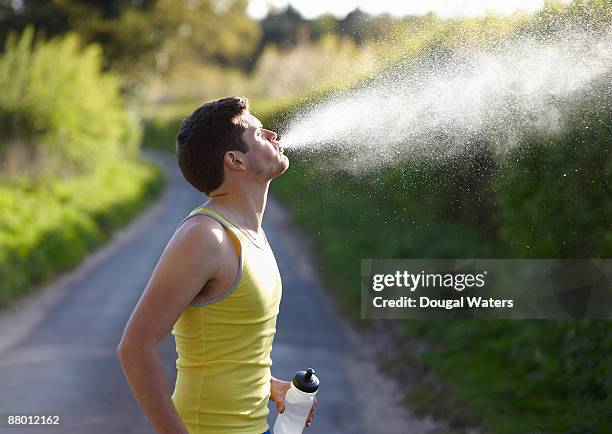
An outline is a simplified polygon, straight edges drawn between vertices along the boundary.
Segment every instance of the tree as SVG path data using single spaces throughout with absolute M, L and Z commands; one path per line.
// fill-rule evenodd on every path
M 243 66 L 252 54 L 259 40 L 258 24 L 246 15 L 247 0 L 192 0 L 179 2 L 171 0 L 54 0 L 41 2 L 36 0 L 0 0 L 0 43 L 4 42 L 11 31 L 21 32 L 27 25 L 32 25 L 46 37 L 60 35 L 70 31 L 76 31 L 86 43 L 98 43 L 102 48 L 105 68 L 120 73 L 124 80 L 124 87 L 132 88 L 152 74 L 163 73 L 178 56 L 195 57 L 203 61 L 212 61 L 239 66 Z

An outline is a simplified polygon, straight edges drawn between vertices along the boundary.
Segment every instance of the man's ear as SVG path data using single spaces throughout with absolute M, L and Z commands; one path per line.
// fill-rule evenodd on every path
M 244 170 L 245 166 L 242 153 L 237 151 L 227 151 L 224 156 L 224 163 L 229 169 L 234 170 Z

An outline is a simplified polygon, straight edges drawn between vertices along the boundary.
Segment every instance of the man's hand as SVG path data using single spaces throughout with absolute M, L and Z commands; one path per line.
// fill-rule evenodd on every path
M 290 382 L 283 381 L 272 377 L 271 380 L 270 399 L 275 402 L 276 407 L 279 413 L 283 413 L 285 408 L 284 399 L 287 392 L 290 388 L 291 384 Z
M 291 383 L 277 379 L 272 376 L 271 383 L 271 390 L 270 399 L 275 402 L 276 407 L 279 413 L 283 413 L 285 409 L 285 404 L 284 402 L 286 393 L 291 388 Z M 315 396 L 314 400 L 313 405 L 310 411 L 307 419 L 305 425 L 307 428 L 311 425 L 317 405 L 317 401 Z

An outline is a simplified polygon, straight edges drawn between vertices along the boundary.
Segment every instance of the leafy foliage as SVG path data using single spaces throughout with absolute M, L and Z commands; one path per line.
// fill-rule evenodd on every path
M 139 159 L 126 158 L 102 162 L 90 173 L 65 180 L 50 178 L 35 180 L 25 176 L 4 181 L 0 188 L 0 280 L 0 306 L 10 302 L 36 285 L 47 281 L 59 271 L 66 270 L 80 262 L 87 253 L 108 239 L 113 230 L 123 225 L 137 214 L 141 208 L 158 194 L 165 180 L 159 168 Z
M 119 79 L 114 75 L 101 72 L 102 57 L 99 47 L 92 45 L 83 47 L 77 34 L 69 34 L 49 41 L 35 40 L 33 28 L 29 27 L 20 36 L 10 35 L 0 59 L 0 161 L 2 168 L 0 179 L 0 305 L 8 303 L 36 285 L 45 282 L 58 272 L 76 265 L 86 253 L 106 240 L 112 231 L 130 219 L 158 193 L 163 183 L 163 177 L 159 169 L 137 158 L 141 127 L 127 109 L 119 90 Z
M 61 169 L 74 171 L 90 169 L 101 159 L 136 154 L 139 140 L 139 127 L 126 108 L 118 88 L 118 79 L 114 76 L 100 72 L 101 66 L 100 49 L 95 46 L 81 47 L 78 36 L 70 34 L 65 37 L 48 41 L 34 41 L 34 28 L 27 28 L 20 37 L 12 35 L 8 38 L 4 52 L 0 58 L 0 150 L 4 155 L 3 161 L 10 171 L 21 170 L 28 160 L 37 160 L 41 162 L 37 169 L 57 172 Z M 20 149 L 27 155 L 18 162 L 10 161 Z
M 612 134 L 609 76 L 600 82 L 602 99 L 596 102 L 586 101 L 573 115 L 561 136 L 535 135 L 524 139 L 517 148 L 503 156 L 493 155 L 486 142 L 459 157 L 438 161 L 417 158 L 400 165 L 357 176 L 337 171 L 327 163 L 343 158 L 337 151 L 326 150 L 290 156 L 291 169 L 272 184 L 272 192 L 290 208 L 295 219 L 312 233 L 326 282 L 350 315 L 357 320 L 360 314 L 360 258 L 446 258 L 450 257 L 547 258 L 610 257 L 612 233 L 609 218 L 612 212 L 612 155 L 609 148 Z M 406 345 L 403 361 L 441 379 L 443 386 L 426 383 L 409 390 L 407 399 L 421 411 L 433 412 L 459 426 L 479 425 L 487 433 L 598 433 L 612 430 L 609 414 L 612 392 L 612 324 L 608 321 L 497 321 L 488 321 L 485 327 L 481 321 L 405 321 Z M 549 7 L 531 19 L 450 22 L 406 42 L 407 49 L 394 58 L 402 60 L 449 53 L 458 42 L 494 43 L 496 38 L 531 32 L 541 35 L 552 34 L 568 22 L 583 23 L 593 19 L 593 28 L 609 24 L 610 5 L 597 2 L 577 2 L 566 8 Z M 278 128 L 300 105 L 291 104 L 259 115 L 264 123 Z M 422 351 L 415 353 L 413 343 L 427 343 Z
M 109 68 L 122 76 L 122 86 L 137 94 L 142 88 L 143 82 L 155 75 L 166 71 L 178 58 L 187 57 L 205 62 L 219 62 L 223 64 L 242 65 L 247 64 L 259 40 L 259 25 L 246 15 L 247 0 L 199 0 L 185 1 L 161 0 L 61 1 L 45 2 L 26 0 L 19 2 L 5 0 L 0 2 L 0 42 L 4 42 L 10 32 L 22 32 L 29 24 L 49 37 L 59 36 L 69 33 L 76 33 L 87 43 L 97 43 L 102 49 L 105 69 Z

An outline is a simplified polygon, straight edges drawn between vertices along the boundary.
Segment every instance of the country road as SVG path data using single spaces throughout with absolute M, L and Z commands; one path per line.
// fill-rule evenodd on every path
M 166 244 L 177 225 L 186 214 L 204 201 L 204 197 L 185 182 L 177 169 L 172 155 L 147 153 L 164 166 L 168 176 L 168 185 L 159 199 L 128 226 L 115 234 L 109 243 L 89 256 L 78 268 L 59 277 L 50 285 L 40 288 L 0 314 L 0 413 L 61 414 L 63 424 L 56 428 L 0 428 L 0 432 L 33 433 L 97 434 L 108 433 L 133 434 L 154 432 L 130 392 L 114 352 L 125 324 Z M 321 380 L 318 409 L 312 426 L 304 433 L 347 434 L 417 434 L 430 432 L 438 426 L 432 421 L 413 418 L 399 404 L 401 396 L 395 383 L 379 373 L 370 350 L 362 339 L 338 313 L 318 281 L 304 236 L 291 224 L 288 214 L 276 201 L 270 199 L 264 220 L 264 227 L 276 256 L 283 279 L 283 295 L 272 356 L 272 374 L 288 380 L 296 370 L 314 367 Z M 175 377 L 175 355 L 173 338 L 170 334 L 158 347 L 172 389 Z M 271 427 L 277 413 L 271 404 L 268 421 Z

